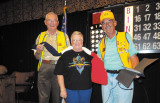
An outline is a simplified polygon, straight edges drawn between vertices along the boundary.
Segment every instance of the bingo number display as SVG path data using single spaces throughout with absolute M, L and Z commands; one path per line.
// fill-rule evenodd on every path
M 133 6 L 133 33 L 132 38 L 133 36 L 133 41 L 139 53 L 160 53 L 160 2 L 157 2 L 153 3 L 145 4 Z

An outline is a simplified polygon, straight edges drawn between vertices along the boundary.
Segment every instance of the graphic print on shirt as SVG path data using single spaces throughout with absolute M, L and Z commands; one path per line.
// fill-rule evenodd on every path
M 80 74 L 81 74 L 84 69 L 84 66 L 89 65 L 90 65 L 89 62 L 85 62 L 85 57 L 82 57 L 78 55 L 77 57 L 73 57 L 73 62 L 72 63 L 68 63 L 70 64 L 69 68 L 72 67 L 76 67 L 76 68 Z

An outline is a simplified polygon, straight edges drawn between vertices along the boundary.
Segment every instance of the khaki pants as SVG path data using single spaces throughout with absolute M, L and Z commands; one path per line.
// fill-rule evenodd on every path
M 55 74 L 54 76 L 55 64 L 42 63 L 40 68 L 38 72 L 38 87 L 39 99 L 39 103 L 49 103 L 50 95 L 52 99 L 52 103 L 61 103 L 60 93 L 60 89 L 58 84 L 57 77 Z

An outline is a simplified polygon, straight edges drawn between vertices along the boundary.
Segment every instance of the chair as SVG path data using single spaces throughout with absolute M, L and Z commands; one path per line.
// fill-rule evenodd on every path
M 8 72 L 7 68 L 3 65 L 0 65 L 0 75 L 6 74 Z
M 13 75 L 14 75 L 16 79 L 14 80 L 16 80 L 15 85 L 16 98 L 16 102 L 19 103 L 19 94 L 22 93 L 28 92 L 29 90 L 33 89 L 34 77 L 34 73 L 35 75 L 34 71 L 30 72 L 13 72 L 12 76 Z

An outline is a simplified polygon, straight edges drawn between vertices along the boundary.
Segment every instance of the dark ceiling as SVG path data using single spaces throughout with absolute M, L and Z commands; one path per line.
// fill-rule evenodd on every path
M 0 4 L 10 1 L 12 0 L 0 0 Z

